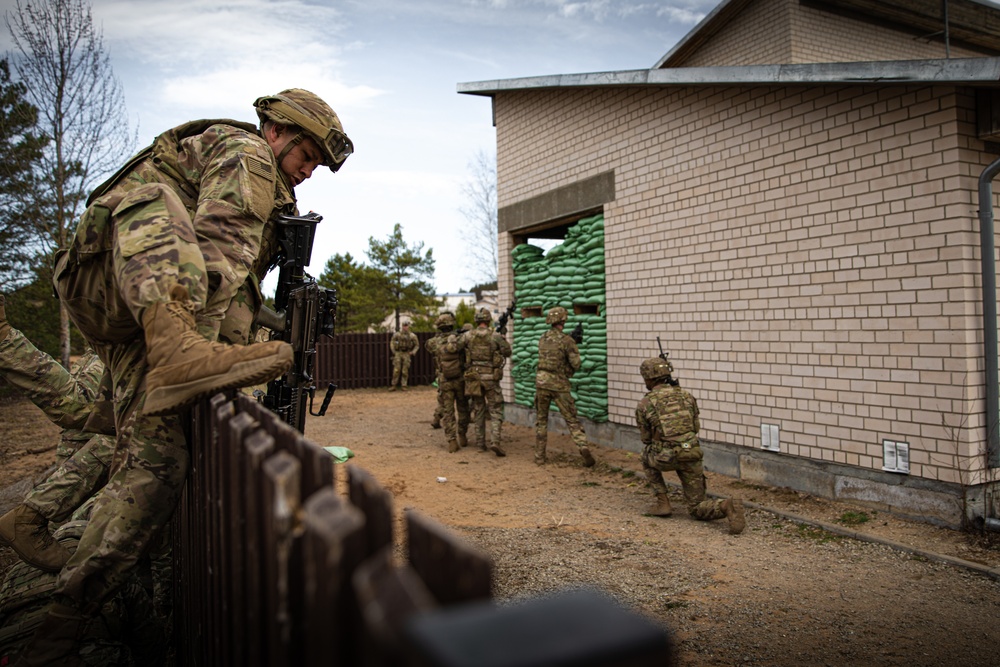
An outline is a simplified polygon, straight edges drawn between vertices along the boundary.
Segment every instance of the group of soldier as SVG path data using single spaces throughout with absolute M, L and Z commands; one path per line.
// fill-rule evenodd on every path
M 13 548 L 33 570 L 46 576 L 45 603 L 31 621 L 16 624 L 30 636 L 0 660 L 3 664 L 71 666 L 118 663 L 87 642 L 114 626 L 108 617 L 139 619 L 126 635 L 145 638 L 140 646 L 115 645 L 122 663 L 157 664 L 166 655 L 152 637 L 169 626 L 169 595 L 156 595 L 169 578 L 168 526 L 189 468 L 185 410 L 197 401 L 220 391 L 256 385 L 285 373 L 293 363 L 292 346 L 278 339 L 257 343 L 255 317 L 261 306 L 260 282 L 281 258 L 277 217 L 298 214 L 294 189 L 323 165 L 336 173 L 354 150 L 335 111 L 318 96 L 300 88 L 256 99 L 257 125 L 226 119 L 192 121 L 162 133 L 91 194 L 69 246 L 57 252 L 52 282 L 60 301 L 91 350 L 73 374 L 29 349 L 0 316 L 0 343 L 22 349 L 37 378 L 52 372 L 48 398 L 32 397 L 64 431 L 58 469 L 16 508 L 0 518 L 0 542 Z M 439 388 L 452 409 L 442 411 L 450 451 L 465 446 L 468 422 L 475 423 L 476 446 L 502 456 L 503 397 L 499 385 L 511 347 L 492 326 L 489 311 L 478 311 L 471 331 L 454 332 L 454 319 L 438 319 Z M 652 400 L 661 388 L 649 385 L 646 470 L 685 470 L 681 477 L 688 506 L 695 517 L 709 519 L 720 513 L 742 529 L 742 509 L 736 504 L 704 500 L 696 410 L 684 434 L 667 428 L 682 403 L 672 397 Z M 569 425 L 586 466 L 595 463 L 576 416 L 567 380 L 581 363 L 574 342 L 562 332 L 566 311 L 554 308 L 548 315 L 553 328 L 540 342 L 535 460 L 544 464 L 549 403 L 555 402 Z M 411 357 L 416 350 L 413 337 L 393 350 Z M 406 370 L 401 361 L 396 382 L 406 387 Z M 143 613 L 149 592 L 156 613 Z M 461 377 L 453 377 L 455 359 L 461 359 Z
M 674 378 L 672 364 L 665 355 L 644 360 L 639 369 L 648 391 L 636 407 L 636 420 L 643 446 L 642 466 L 656 499 L 646 514 L 663 518 L 673 514 L 663 473 L 675 470 L 680 480 L 686 507 L 693 518 L 704 521 L 727 518 L 730 534 L 741 534 L 746 524 L 741 499 L 708 499 L 699 437 L 700 423 L 697 399 Z M 475 425 L 476 445 L 481 450 L 490 450 L 500 457 L 507 455 L 500 444 L 503 415 L 503 398 L 500 385 L 506 360 L 511 356 L 511 346 L 500 332 L 491 327 L 492 316 L 485 307 L 476 311 L 474 329 L 455 333 L 456 319 L 447 311 L 435 319 L 436 335 L 426 341 L 425 348 L 435 361 L 438 400 L 431 426 L 438 422 L 444 427 L 449 454 L 467 446 L 467 429 L 470 422 Z M 576 340 L 564 332 L 569 313 L 561 305 L 548 310 L 545 321 L 550 327 L 538 340 L 538 363 L 535 381 L 535 426 L 534 463 L 545 466 L 549 412 L 553 402 L 562 416 L 586 468 L 596 463 L 580 422 L 569 382 L 582 365 Z M 409 358 L 416 351 L 416 337 L 408 331 L 413 343 L 393 348 L 398 360 L 401 348 Z M 486 438 L 486 414 L 491 422 L 489 444 Z

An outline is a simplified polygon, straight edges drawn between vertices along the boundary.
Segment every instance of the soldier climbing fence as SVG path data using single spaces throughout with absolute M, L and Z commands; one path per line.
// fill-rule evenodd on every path
M 631 666 L 672 664 L 672 644 L 665 630 L 592 592 L 580 591 L 501 609 L 491 602 L 491 559 L 432 520 L 411 509 L 405 515 L 407 543 L 405 562 L 394 555 L 392 496 L 364 469 L 348 465 L 346 489 L 337 489 L 333 458 L 248 396 L 219 394 L 193 409 L 190 472 L 174 522 L 174 620 L 178 664 L 190 666 L 385 666 L 560 665 Z

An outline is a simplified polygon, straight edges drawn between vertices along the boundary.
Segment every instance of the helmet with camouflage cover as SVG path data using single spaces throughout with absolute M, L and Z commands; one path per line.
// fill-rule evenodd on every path
M 546 317 L 546 324 L 551 325 L 555 325 L 565 323 L 568 317 L 568 313 L 566 309 L 560 306 L 556 306 L 549 310 Z
M 353 152 L 353 144 L 344 132 L 343 127 L 337 115 L 329 105 L 316 95 L 303 89 L 289 89 L 272 96 L 264 96 L 257 99 L 254 104 L 262 126 L 267 119 L 283 125 L 300 127 L 302 131 L 290 145 L 300 142 L 303 133 L 314 140 L 324 156 L 324 164 L 334 172 L 338 171 L 344 162 Z
M 492 316 L 489 310 L 485 308 L 480 308 L 476 313 L 474 319 L 477 324 L 482 323 L 488 323 L 492 321 Z
M 439 315 L 435 320 L 434 324 L 435 328 L 441 331 L 450 330 L 454 328 L 456 324 L 455 316 L 450 312 L 446 312 Z
M 671 362 L 661 357 L 653 357 L 643 361 L 640 367 L 640 372 L 643 378 L 647 383 L 651 381 L 672 377 L 673 369 Z

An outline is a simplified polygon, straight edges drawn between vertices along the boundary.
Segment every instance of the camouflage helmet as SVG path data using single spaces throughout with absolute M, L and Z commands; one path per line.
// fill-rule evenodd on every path
M 454 315 L 448 311 L 439 315 L 436 319 L 434 323 L 435 328 L 439 330 L 452 329 L 456 325 L 456 321 Z
M 281 124 L 300 127 L 305 134 L 314 140 L 324 156 L 324 165 L 336 172 L 353 152 L 353 144 L 344 132 L 338 116 L 329 105 L 316 95 L 303 89 L 289 89 L 272 96 L 264 96 L 257 99 L 254 104 L 262 126 L 267 119 Z
M 568 317 L 568 313 L 566 309 L 560 306 L 558 306 L 550 309 L 547 314 L 546 319 L 546 324 L 551 325 L 555 325 L 566 322 Z
M 660 357 L 655 357 L 644 360 L 640 366 L 640 372 L 644 380 L 649 381 L 670 377 L 672 376 L 673 368 L 671 362 Z
M 492 321 L 492 316 L 489 310 L 485 308 L 480 308 L 476 313 L 474 318 L 476 323 L 478 324 L 483 322 L 488 323 Z

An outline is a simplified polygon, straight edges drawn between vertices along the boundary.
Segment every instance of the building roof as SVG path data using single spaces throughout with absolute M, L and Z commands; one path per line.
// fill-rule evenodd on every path
M 1000 54 L 1000 7 L 986 0 L 800 0 L 801 4 L 863 20 L 878 22 L 922 36 L 945 41 L 945 8 L 947 11 L 947 35 L 949 41 Z M 711 12 L 654 65 L 654 69 L 671 67 L 681 64 L 755 0 L 722 0 Z
M 1000 86 L 1000 60 L 994 57 L 836 63 L 810 63 L 709 67 L 678 67 L 693 53 L 756 0 L 723 0 L 650 70 L 633 70 L 541 76 L 463 83 L 457 85 L 458 93 L 489 96 L 509 91 L 566 88 L 620 86 L 852 84 L 937 84 L 987 86 Z M 1000 6 L 991 0 L 798 0 L 804 5 L 866 21 L 873 21 L 918 35 L 943 39 L 946 13 L 948 38 L 1000 56 Z
M 1000 87 L 1000 58 L 982 58 L 799 64 L 677 68 L 568 74 L 493 80 L 458 84 L 457 93 L 490 96 L 504 92 L 547 89 L 593 87 L 729 85 L 905 84 L 938 84 Z

